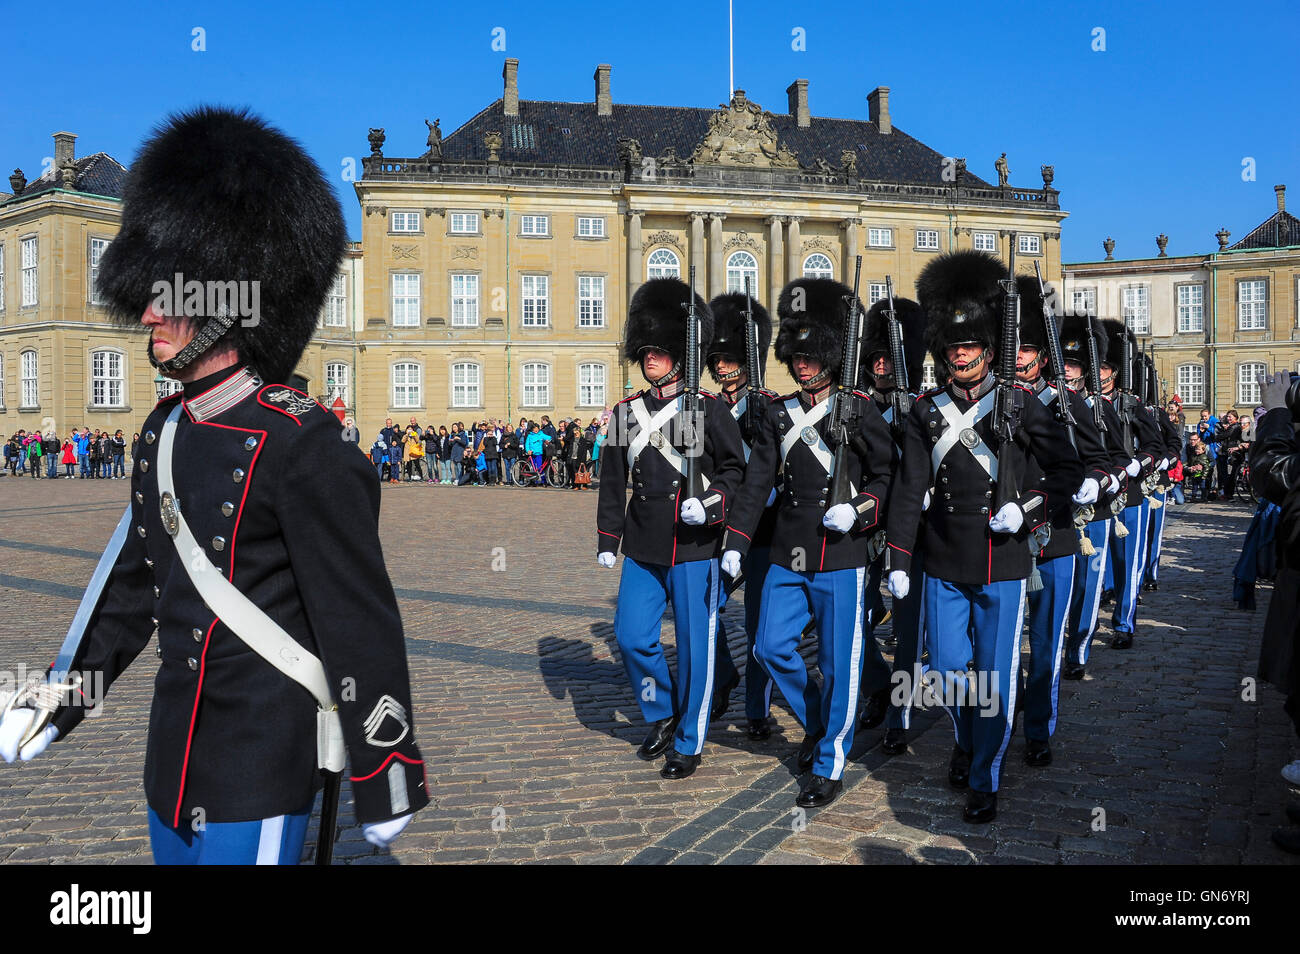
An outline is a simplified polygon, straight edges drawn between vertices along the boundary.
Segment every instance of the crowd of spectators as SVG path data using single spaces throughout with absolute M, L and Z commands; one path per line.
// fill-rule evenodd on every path
M 126 479 L 127 442 L 121 429 L 112 432 L 73 427 L 70 435 L 60 438 L 56 431 L 27 431 L 21 428 L 7 440 L 3 447 L 3 474 L 10 476 L 29 476 L 34 479 Z M 131 455 L 133 459 L 139 435 L 135 434 L 130 444 Z

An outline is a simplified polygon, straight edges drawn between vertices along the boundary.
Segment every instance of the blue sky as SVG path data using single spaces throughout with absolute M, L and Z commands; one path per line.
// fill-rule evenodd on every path
M 1166 232 L 1171 256 L 1214 249 L 1213 232 L 1226 225 L 1236 240 L 1274 211 L 1274 183 L 1292 186 L 1292 206 L 1300 210 L 1300 152 L 1295 55 L 1300 12 L 1293 0 L 1252 0 L 1251 4 L 1118 2 L 875 3 L 810 5 L 736 0 L 736 85 L 769 110 L 786 111 L 785 87 L 795 78 L 808 78 L 813 115 L 866 118 L 866 94 L 877 85 L 889 85 L 894 124 L 944 154 L 965 156 L 973 172 L 996 182 L 992 162 L 1005 149 L 1014 185 L 1038 187 L 1040 164 L 1054 164 L 1063 207 L 1071 213 L 1062 230 L 1066 261 L 1099 260 L 1103 237 L 1114 236 L 1119 259 L 1155 254 L 1154 236 Z M 523 99 L 590 100 L 594 65 L 609 61 L 615 102 L 717 106 L 728 94 L 726 0 L 621 5 L 616 3 L 372 4 L 259 2 L 93 4 L 67 1 L 27 7 L 18 29 L 4 29 L 0 49 L 11 84 L 0 105 L 0 166 L 35 177 L 58 129 L 78 133 L 77 154 L 104 151 L 128 165 L 147 131 L 168 112 L 204 102 L 248 105 L 302 140 L 337 183 L 352 235 L 359 237 L 361 213 L 342 172 L 346 158 L 365 155 L 367 127 L 385 126 L 389 155 L 416 155 L 424 150 L 425 118 L 441 117 L 445 135 L 500 95 L 502 60 L 518 57 Z M 495 29 L 504 28 L 505 51 L 492 49 Z M 804 30 L 806 50 L 791 48 L 795 29 Z M 193 51 L 195 28 L 202 29 L 206 51 Z M 1242 178 L 1245 161 L 1253 161 L 1254 181 Z

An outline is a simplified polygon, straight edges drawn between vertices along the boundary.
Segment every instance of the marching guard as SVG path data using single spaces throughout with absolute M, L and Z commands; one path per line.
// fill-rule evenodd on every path
M 1142 405 L 1134 389 L 1133 377 L 1140 362 L 1134 333 L 1120 321 L 1105 318 L 1102 323 L 1107 337 L 1107 355 L 1102 370 L 1103 394 L 1116 402 L 1124 450 L 1131 456 L 1125 470 L 1128 476 L 1125 505 L 1112 528 L 1110 571 L 1115 593 L 1112 623 L 1114 634 L 1110 645 L 1116 649 L 1130 649 L 1135 634 L 1137 605 L 1146 561 L 1150 506 L 1148 483 L 1154 483 L 1158 469 L 1164 458 L 1164 445 L 1156 420 Z
M 998 259 L 984 252 L 960 251 L 933 260 L 916 281 L 919 301 L 927 316 L 930 347 L 937 368 L 945 365 L 952 377 L 944 387 L 925 392 L 917 401 L 908 420 L 903 458 L 894 486 L 888 526 L 891 567 L 888 586 L 896 600 L 911 593 L 910 569 L 919 534 L 924 533 L 923 613 L 931 666 L 944 675 L 943 700 L 954 722 L 957 741 L 949 767 L 949 784 L 970 790 L 963 816 L 968 823 L 989 823 L 996 815 L 996 796 L 1003 759 L 1013 731 L 1020 666 L 1020 641 L 1031 562 L 1030 534 L 1051 520 L 1079 487 L 1083 477 L 1081 462 L 1049 412 L 1029 392 L 1014 385 L 1014 322 L 1009 340 L 1004 328 L 1015 307 L 1002 280 L 1008 271 Z M 1017 472 L 1028 459 L 1035 461 L 1043 479 L 1018 486 Z M 922 531 L 921 518 L 927 491 L 932 497 Z M 999 359 L 997 380 L 991 367 Z
M 863 345 L 865 379 L 871 383 L 866 392 L 873 398 L 893 437 L 891 472 L 896 471 L 902 455 L 906 416 L 897 417 L 901 408 L 909 412 L 924 373 L 926 318 L 919 304 L 905 297 L 878 300 L 868 311 Z M 884 719 L 886 728 L 881 748 L 888 755 L 905 753 L 912 708 L 920 699 L 923 641 L 922 586 L 911 587 L 905 598 L 892 598 L 891 617 L 895 648 Z M 902 375 L 896 374 L 888 322 L 897 320 L 908 389 L 899 395 Z M 878 593 L 884 559 L 872 562 L 868 580 L 868 599 Z M 878 725 L 871 696 L 858 728 L 869 729 Z M 910 568 L 911 577 L 918 580 L 923 572 L 923 556 L 920 545 L 916 546 Z M 892 302 L 893 317 L 888 314 Z M 905 401 L 895 400 L 906 395 Z
M 1143 591 L 1157 591 L 1165 521 L 1167 516 L 1169 490 L 1174 485 L 1168 471 L 1182 456 L 1182 436 L 1163 405 L 1158 403 L 1157 372 L 1154 362 L 1149 355 L 1145 355 L 1147 390 L 1145 400 L 1159 428 L 1165 456 L 1161 463 L 1159 480 L 1151 495 L 1148 559 L 1144 575 Z
M 890 476 L 890 435 L 871 397 L 846 385 L 845 377 L 857 377 L 857 351 L 852 349 L 853 365 L 845 365 L 846 331 L 862 320 L 860 304 L 849 287 L 831 279 L 803 278 L 786 285 L 777 304 L 781 322 L 774 351 L 800 386 L 800 390 L 770 404 L 728 524 L 722 568 L 734 578 L 751 546 L 771 493 L 779 485 L 769 567 L 763 588 L 754 656 L 772 677 L 806 734 L 798 749 L 798 771 L 811 773 L 795 802 L 804 808 L 828 804 L 836 797 L 853 739 L 867 625 L 864 598 L 871 541 L 881 524 Z M 810 678 L 797 646 L 810 617 L 816 623 L 821 689 Z M 837 485 L 844 488 L 844 499 L 835 499 Z
M 625 554 L 613 627 L 627 674 L 650 730 L 637 754 L 649 762 L 671 747 L 660 774 L 666 779 L 685 779 L 699 766 L 713 703 L 721 591 L 717 554 L 726 515 L 744 473 L 744 456 L 737 422 L 719 400 L 701 391 L 699 415 L 687 411 L 691 366 L 698 376 L 699 354 L 690 355 L 688 322 L 692 313 L 698 317 L 698 350 L 712 339 L 712 314 L 703 300 L 677 278 L 657 278 L 640 285 L 629 307 L 623 350 L 625 360 L 638 363 L 650 387 L 615 405 L 602 458 L 597 520 L 599 566 L 613 569 L 618 548 Z M 673 680 L 660 641 L 662 617 L 670 599 L 674 608 L 678 672 Z M 697 497 L 689 493 L 687 474 L 697 465 L 704 486 Z
M 378 535 L 379 491 L 371 465 L 343 438 L 339 421 L 308 396 L 285 385 L 311 336 L 343 253 L 347 232 L 329 181 L 296 142 L 244 112 L 203 108 L 174 118 L 145 144 L 127 179 L 120 232 L 102 258 L 99 285 L 117 321 L 143 324 L 150 333 L 148 357 L 162 375 L 182 383 L 184 391 L 161 400 L 145 421 L 131 477 L 131 498 L 83 597 L 48 680 L 8 699 L 0 732 L 0 754 L 28 759 L 73 730 L 99 701 L 83 693 L 97 673 L 109 687 L 153 638 L 159 658 L 143 774 L 154 859 L 160 863 L 298 863 L 316 791 L 326 782 L 317 862 L 328 861 L 338 780 L 347 754 L 357 817 L 371 843 L 387 845 L 429 799 L 423 762 L 416 746 L 402 624 Z M 212 284 L 252 283 L 260 295 L 259 314 L 239 316 L 231 302 L 212 310 Z M 167 302 L 158 293 L 179 275 L 187 287 L 208 288 L 206 302 Z
M 1076 555 L 1075 579 L 1067 625 L 1065 656 L 1061 674 L 1064 679 L 1079 680 L 1084 676 L 1097 626 L 1106 568 L 1110 565 L 1111 531 L 1114 515 L 1124 508 L 1128 478 L 1127 468 L 1131 455 L 1123 448 L 1121 423 L 1110 398 L 1102 393 L 1103 367 L 1109 376 L 1115 369 L 1102 363 L 1107 347 L 1106 333 L 1099 321 L 1087 316 L 1070 316 L 1063 320 L 1060 333 L 1067 379 L 1071 390 L 1089 394 L 1084 401 L 1087 411 L 1086 418 L 1102 436 L 1109 461 L 1109 477 L 1092 509 L 1090 520 L 1084 504 L 1082 538 L 1088 541 Z
M 1092 514 L 1105 488 L 1117 485 L 1125 462 L 1113 458 L 1093 420 L 1091 408 L 1068 384 L 1069 367 L 1050 367 L 1049 336 L 1055 332 L 1048 328 L 1044 301 L 1036 280 L 1020 275 L 1018 281 L 1022 319 L 1016 377 L 1069 433 L 1083 466 L 1084 480 L 1072 498 L 1074 506 L 1061 508 L 1051 522 L 1047 540 L 1035 554 L 1037 578 L 1028 588 L 1029 663 L 1024 695 L 1025 764 L 1044 767 L 1052 762 L 1050 740 L 1055 731 L 1068 617 L 1074 595 L 1083 579 L 1078 567 L 1082 539 L 1090 539 L 1078 527 L 1079 520 Z M 1065 384 L 1063 392 L 1047 375 L 1059 371 Z M 1068 402 L 1068 421 L 1060 406 L 1063 399 Z M 1061 350 L 1062 365 L 1067 360 Z
M 713 316 L 713 336 L 706 353 L 709 373 L 720 388 L 719 397 L 738 424 L 744 457 L 747 464 L 769 404 L 779 396 L 756 383 L 765 379 L 766 359 L 772 336 L 772 322 L 768 310 L 746 293 L 734 292 L 717 296 L 708 304 Z M 754 656 L 762 590 L 770 561 L 770 549 L 775 522 L 774 489 L 756 529 L 742 566 L 745 591 L 745 630 L 746 634 L 745 705 L 748 738 L 757 742 L 771 737 L 769 720 L 772 681 Z M 719 664 L 723 673 L 719 689 L 715 693 L 714 720 L 725 714 L 729 695 L 741 679 L 728 652 L 725 626 L 719 618 Z M 727 600 L 727 586 L 723 588 L 722 607 Z

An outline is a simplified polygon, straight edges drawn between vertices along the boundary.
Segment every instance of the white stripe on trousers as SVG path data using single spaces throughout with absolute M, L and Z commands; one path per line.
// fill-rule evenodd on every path
M 1076 561 L 1072 555 L 1069 560 L 1071 578 L 1069 586 L 1066 590 L 1065 611 L 1061 615 L 1061 624 L 1056 636 L 1057 642 L 1054 657 L 1050 699 L 1051 703 L 1051 713 L 1049 723 L 1049 737 L 1054 733 L 1057 720 L 1060 672 L 1065 650 L 1074 583 L 1076 575 Z
M 1006 705 L 1005 730 L 1001 744 L 991 766 L 991 780 L 993 791 L 997 792 L 1001 765 L 1014 728 L 1015 710 L 1020 671 L 1020 647 L 1024 617 L 1027 580 L 1021 580 L 1018 607 L 1015 617 L 1015 631 L 1009 654 L 1009 698 Z
M 860 680 L 860 670 L 863 648 L 864 629 L 863 624 L 864 603 L 863 598 L 866 567 L 856 567 L 855 591 L 856 595 L 854 620 L 853 645 L 850 661 L 850 682 L 845 709 L 845 720 L 834 740 L 835 759 L 831 779 L 839 779 L 842 775 L 846 759 L 843 747 L 843 741 L 855 719 Z
M 714 681 L 715 657 L 718 618 L 719 564 L 717 559 L 711 559 L 708 577 L 708 626 L 706 666 L 707 677 L 700 709 L 697 719 L 697 729 L 698 746 L 695 752 L 690 754 L 697 755 L 701 753 L 705 742 L 712 705 L 712 697 Z M 689 686 L 686 694 L 689 702 Z
M 280 815 L 264 819 L 260 822 L 259 840 L 255 865 L 279 865 L 286 816 Z

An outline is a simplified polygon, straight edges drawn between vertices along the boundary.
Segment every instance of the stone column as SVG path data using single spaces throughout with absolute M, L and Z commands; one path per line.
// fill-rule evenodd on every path
M 782 223 L 784 218 L 780 216 L 769 216 L 764 220 L 769 229 L 768 241 L 769 259 L 769 292 L 765 303 L 773 314 L 781 290 L 784 284 L 783 269 L 784 248 Z
M 843 235 L 842 245 L 843 249 L 842 281 L 851 287 L 858 253 L 858 235 L 857 228 L 861 223 L 861 219 L 851 217 L 842 220 L 839 224 Z
M 704 232 L 704 218 L 707 213 L 699 212 L 691 212 L 689 259 L 689 265 L 693 265 L 696 269 L 697 275 L 701 280 L 706 280 L 706 252 Z M 687 282 L 689 277 L 685 262 L 681 279 Z
M 640 210 L 633 210 L 629 209 L 626 214 L 628 219 L 627 228 L 627 274 L 626 279 L 628 303 L 643 280 L 643 265 L 641 228 L 644 212 Z
M 707 286 L 709 290 L 707 297 L 711 298 L 723 293 L 726 289 L 725 265 L 723 258 L 723 236 L 722 225 L 725 214 L 716 212 L 710 214 L 709 247 L 709 274 Z
M 800 277 L 802 273 L 802 264 L 801 260 L 802 248 L 800 229 L 801 216 L 787 216 L 788 227 L 787 240 L 787 263 L 786 274 L 790 280 Z

